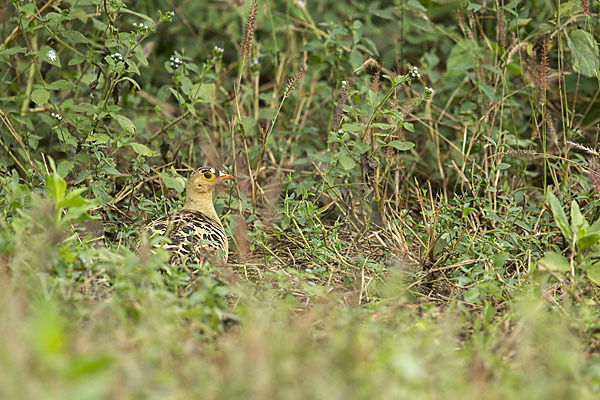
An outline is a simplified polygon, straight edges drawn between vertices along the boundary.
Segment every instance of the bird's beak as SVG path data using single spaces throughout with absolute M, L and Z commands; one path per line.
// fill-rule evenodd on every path
M 223 180 L 235 180 L 234 176 L 231 175 L 225 172 L 221 171 L 220 174 L 220 179 Z

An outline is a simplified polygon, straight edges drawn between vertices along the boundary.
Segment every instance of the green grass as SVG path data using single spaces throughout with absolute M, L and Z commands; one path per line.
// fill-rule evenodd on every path
M 600 393 L 599 291 L 600 277 L 600 170 L 596 148 L 599 122 L 598 4 L 585 1 L 501 1 L 293 2 L 272 1 L 247 3 L 197 2 L 181 3 L 94 1 L 50 3 L 10 2 L 0 13 L 0 398 L 125 398 L 222 399 L 243 398 L 596 399 Z M 218 191 L 215 202 L 231 241 L 227 266 L 204 265 L 194 281 L 183 270 L 165 268 L 170 255 L 163 251 L 150 252 L 145 240 L 135 252 L 141 230 L 148 221 L 182 207 L 186 174 L 204 164 L 222 167 L 238 177 L 235 183 Z

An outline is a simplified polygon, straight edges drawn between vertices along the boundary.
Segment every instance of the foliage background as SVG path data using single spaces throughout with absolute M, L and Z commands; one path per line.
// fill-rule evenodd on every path
M 144 2 L 140 1 L 5 1 L 0 6 L 1 221 L 0 225 L 0 398 L 375 398 L 596 398 L 600 389 L 600 365 L 598 357 L 599 211 L 600 170 L 596 148 L 599 118 L 598 3 L 586 1 L 299 1 Z M 169 255 L 150 252 L 146 242 L 134 253 L 141 228 L 150 220 L 181 207 L 187 172 L 206 163 L 235 173 L 236 183 L 218 192 L 215 203 L 230 237 L 232 252 L 227 266 L 206 266 L 195 282 L 178 269 L 161 274 Z

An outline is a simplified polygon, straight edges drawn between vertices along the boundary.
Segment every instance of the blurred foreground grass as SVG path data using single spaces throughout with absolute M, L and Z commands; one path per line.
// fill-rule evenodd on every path
M 387 284 L 381 301 L 365 307 L 345 305 L 338 293 L 320 294 L 317 302 L 307 311 L 291 296 L 276 295 L 273 289 L 237 284 L 230 290 L 237 297 L 240 323 L 213 337 L 194 318 L 204 313 L 205 303 L 186 298 L 185 302 L 163 289 L 160 278 L 143 289 L 131 286 L 94 301 L 75 293 L 68 300 L 56 292 L 48 301 L 39 292 L 22 289 L 38 285 L 37 276 L 23 277 L 19 285 L 3 280 L 0 297 L 0 397 L 8 399 L 91 399 L 104 398 L 187 399 L 191 398 L 214 399 L 363 399 L 386 398 L 453 399 L 597 399 L 600 383 L 600 360 L 586 352 L 586 345 L 563 317 L 547 311 L 545 305 L 530 295 L 523 295 L 510 305 L 511 311 L 495 319 L 492 309 L 474 317 L 456 304 L 444 309 L 433 305 L 412 302 L 400 285 Z

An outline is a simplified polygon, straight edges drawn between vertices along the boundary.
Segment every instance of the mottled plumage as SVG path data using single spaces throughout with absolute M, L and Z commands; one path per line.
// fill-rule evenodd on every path
M 192 173 L 188 181 L 186 203 L 182 209 L 172 214 L 160 218 L 152 222 L 146 227 L 146 231 L 150 237 L 160 235 L 167 238 L 166 242 L 156 245 L 169 250 L 173 253 L 170 260 L 171 265 L 176 265 L 188 263 L 202 264 L 208 254 L 213 254 L 218 260 L 226 262 L 228 252 L 228 241 L 223 227 L 214 209 L 212 198 L 212 192 L 215 185 L 219 182 L 226 179 L 233 179 L 233 176 L 209 167 L 202 167 Z

